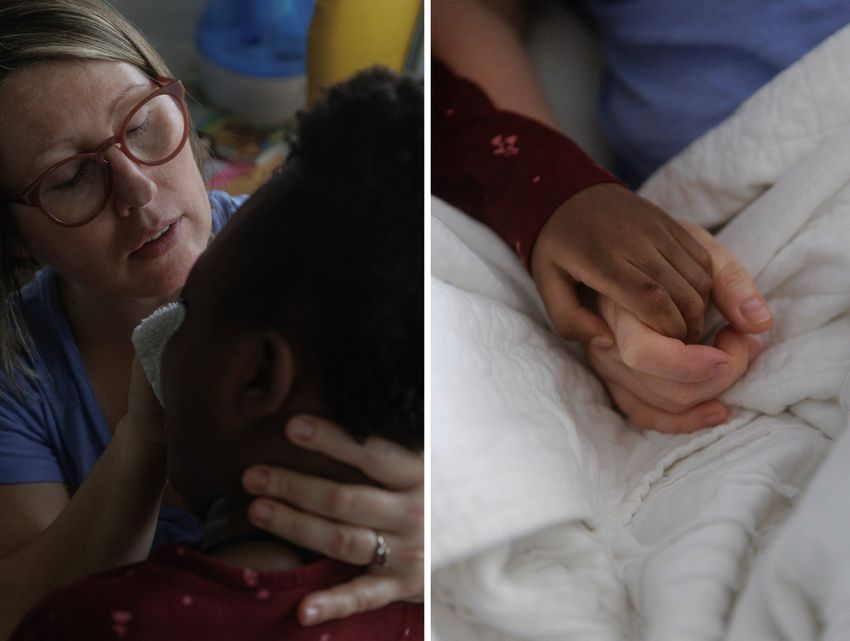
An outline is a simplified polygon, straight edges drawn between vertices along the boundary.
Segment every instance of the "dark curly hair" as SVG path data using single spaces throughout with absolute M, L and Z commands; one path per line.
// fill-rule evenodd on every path
M 376 67 L 330 89 L 309 111 L 300 113 L 292 151 L 283 167 L 246 205 L 246 216 L 232 231 L 251 252 L 240 258 L 240 288 L 224 295 L 222 310 L 238 322 L 277 326 L 314 361 L 330 417 L 359 439 L 376 434 L 418 450 L 423 446 L 424 339 L 424 99 L 420 83 Z

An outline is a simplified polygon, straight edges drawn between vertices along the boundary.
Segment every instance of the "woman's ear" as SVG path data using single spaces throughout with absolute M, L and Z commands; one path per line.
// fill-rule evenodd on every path
M 11 241 L 11 252 L 13 257 L 18 260 L 27 260 L 33 257 L 32 253 L 21 236 L 17 234 Z
M 7 239 L 5 244 L 7 249 L 12 257 L 17 260 L 22 261 L 33 258 L 33 254 L 17 227 L 17 224 L 13 220 L 9 206 L 4 207 L 0 206 L 0 214 L 7 217 L 3 223 L 0 223 L 0 231 Z
M 245 372 L 238 394 L 238 408 L 245 418 L 254 419 L 265 417 L 277 413 L 289 397 L 295 377 L 295 361 L 289 344 L 281 334 L 273 331 L 265 331 L 255 335 L 247 360 Z

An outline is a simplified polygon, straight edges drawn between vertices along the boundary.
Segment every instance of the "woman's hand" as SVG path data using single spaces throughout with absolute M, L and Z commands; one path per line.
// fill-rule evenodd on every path
M 154 393 L 142 366 L 137 356 L 134 357 L 128 400 L 128 412 L 127 419 L 136 436 L 155 445 L 167 446 L 167 440 L 164 426 L 165 420 L 163 408 Z
M 606 385 L 616 405 L 639 427 L 667 432 L 688 432 L 721 424 L 727 420 L 729 414 L 723 404 L 716 399 L 743 375 L 761 350 L 760 344 L 753 338 L 729 326 L 718 333 L 714 346 L 692 345 L 656 333 L 629 312 L 604 298 L 600 303 L 600 310 L 615 334 L 615 346 L 607 347 L 591 344 L 587 349 L 590 365 Z
M 298 620 L 306 626 L 379 608 L 391 602 L 402 600 L 422 602 L 424 587 L 424 465 L 422 457 L 394 443 L 373 436 L 361 445 L 334 424 L 316 417 L 297 416 L 286 425 L 286 435 L 296 445 L 318 452 L 358 469 L 384 487 L 346 485 L 269 466 L 252 466 L 242 477 L 246 491 L 260 497 L 249 506 L 249 516 L 254 525 L 294 543 L 340 561 L 368 567 L 364 573 L 347 583 L 308 595 L 299 603 Z M 384 568 L 375 564 L 379 533 L 390 548 L 389 562 Z

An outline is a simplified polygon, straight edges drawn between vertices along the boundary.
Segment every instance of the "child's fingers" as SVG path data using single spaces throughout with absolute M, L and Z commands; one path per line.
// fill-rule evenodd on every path
M 687 332 L 687 325 L 676 304 L 665 286 L 642 269 L 627 261 L 623 261 L 615 266 L 600 266 L 600 274 L 590 274 L 585 284 L 629 311 L 665 336 L 684 338 Z M 668 269 L 671 269 L 668 263 L 664 262 Z M 657 268 L 656 273 L 662 271 Z
M 568 274 L 560 272 L 557 267 L 552 266 L 546 273 L 536 276 L 537 286 L 545 305 L 555 332 L 560 338 L 570 341 L 585 342 L 595 339 L 604 343 L 613 344 L 613 336 L 607 324 L 583 304 L 578 295 L 575 283 Z
M 702 243 L 702 235 L 694 230 L 699 230 L 705 234 L 711 235 L 699 226 L 690 223 L 669 219 L 668 230 L 678 243 L 692 258 L 709 277 L 713 273 L 713 259 L 710 252 Z
M 685 342 L 696 342 L 701 338 L 708 303 L 710 299 L 713 282 L 710 257 L 708 261 L 708 269 L 696 259 L 677 242 L 673 241 L 667 246 L 660 248 L 661 253 L 673 268 L 682 276 L 698 297 L 689 299 L 691 307 L 687 308 L 681 303 L 679 307 L 688 325 L 688 334 Z
M 711 234 L 698 226 L 684 223 L 687 228 L 705 247 L 712 257 L 714 281 L 712 296 L 714 302 L 722 314 L 732 326 L 744 333 L 761 333 L 771 328 L 773 318 L 759 289 L 752 277 L 729 250 L 725 247 Z
M 686 326 L 686 332 L 683 339 L 687 344 L 697 342 L 702 333 L 707 299 L 703 297 L 703 292 L 685 275 L 690 267 L 701 272 L 699 266 L 684 252 L 680 252 L 684 254 L 681 261 L 687 261 L 685 265 L 671 263 L 664 255 L 658 258 L 664 263 L 656 279 L 666 288 L 684 321 Z M 709 294 L 710 286 L 705 293 Z M 651 327 L 652 323 L 647 323 Z

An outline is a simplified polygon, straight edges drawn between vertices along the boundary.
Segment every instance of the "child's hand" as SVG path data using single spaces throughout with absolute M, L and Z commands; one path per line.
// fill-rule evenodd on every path
M 657 207 L 630 191 L 616 184 L 600 184 L 582 190 L 563 203 L 543 227 L 533 249 L 531 261 L 532 273 L 556 332 L 564 339 L 586 341 L 596 337 L 604 338 L 601 344 L 611 344 L 613 337 L 606 323 L 579 300 L 576 284 L 581 283 L 611 299 L 662 335 L 693 342 L 699 339 L 712 282 L 712 263 L 708 252 L 681 226 Z

